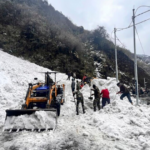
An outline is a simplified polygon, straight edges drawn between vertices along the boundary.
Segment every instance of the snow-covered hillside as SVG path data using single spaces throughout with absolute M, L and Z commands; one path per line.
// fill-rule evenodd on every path
M 146 55 L 137 55 L 137 57 L 139 61 L 143 61 L 145 64 L 150 65 L 150 56 Z
M 83 87 L 81 91 L 84 95 L 85 109 L 86 113 L 83 114 L 80 107 L 80 111 L 79 115 L 76 115 L 76 107 L 71 91 L 71 81 L 66 80 L 67 76 L 64 74 L 59 73 L 57 76 L 57 81 L 61 80 L 60 82 L 66 84 L 65 96 L 66 102 L 61 108 L 61 112 L 60 116 L 58 120 L 57 128 L 53 131 L 35 132 L 31 132 L 25 131 L 12 133 L 2 132 L 3 126 L 5 119 L 5 109 L 12 109 L 21 108 L 21 104 L 25 102 L 24 101 L 28 84 L 36 77 L 40 80 L 44 80 L 43 74 L 39 72 L 49 71 L 48 69 L 41 67 L 27 61 L 17 58 L 6 53 L 0 50 L 0 150 L 70 150 L 136 150 L 150 150 L 150 107 L 147 105 L 141 105 L 139 106 L 131 105 L 126 98 L 122 102 L 116 92 L 120 89 L 116 86 L 116 82 L 114 78 L 108 78 L 107 80 L 101 79 L 94 79 L 92 83 L 97 85 L 100 90 L 106 87 L 109 89 L 110 93 L 111 103 L 104 108 L 97 112 L 93 112 L 93 106 L 92 101 L 87 98 L 90 96 L 90 87 L 87 85 Z M 50 116 L 43 115 L 41 119 L 45 120 L 50 118 Z

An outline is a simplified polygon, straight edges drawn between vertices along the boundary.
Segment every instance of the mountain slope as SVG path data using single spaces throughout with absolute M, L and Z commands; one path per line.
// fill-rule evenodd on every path
M 94 71 L 96 67 L 94 64 L 94 60 L 101 64 L 101 68 L 99 71 L 103 78 L 108 77 L 106 76 L 115 77 L 115 61 L 114 44 L 109 40 L 109 36 L 106 31 L 104 27 L 98 26 L 95 30 L 91 31 L 84 30 L 83 26 L 79 27 L 75 25 L 66 17 L 61 13 L 57 11 L 50 5 L 46 1 L 38 0 L 4 0 L 6 1 L 0 0 L 0 47 L 5 51 L 16 56 L 22 57 L 30 61 L 42 66 L 58 71 L 65 72 L 65 73 L 72 72 L 76 72 L 78 78 L 82 78 L 85 73 L 89 76 L 94 76 Z M 132 58 L 130 58 L 128 54 L 129 52 L 123 48 L 117 47 L 118 51 L 119 80 L 124 83 L 131 84 L 134 76 L 134 64 Z M 141 68 L 138 68 L 139 72 L 139 83 L 143 86 L 143 78 L 146 78 L 149 87 L 150 83 L 150 73 L 149 76 L 142 66 Z
M 57 11 L 50 5 L 48 5 L 45 1 L 39 0 L 29 0 L 25 1 L 21 0 L 8 0 L 4 1 L 0 0 L 0 46 L 6 51 L 12 54 L 17 56 L 21 56 L 31 61 L 46 67 L 64 72 L 72 71 L 76 71 L 78 76 L 82 77 L 85 71 L 91 74 L 94 69 L 93 63 L 91 58 L 87 62 L 87 57 L 85 57 L 85 50 L 82 43 L 75 35 L 79 34 L 83 32 L 83 27 L 77 27 L 66 17 Z M 85 70 L 85 66 L 89 66 L 87 70 Z

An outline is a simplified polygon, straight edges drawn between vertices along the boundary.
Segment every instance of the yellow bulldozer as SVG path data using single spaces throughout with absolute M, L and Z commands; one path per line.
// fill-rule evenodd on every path
M 51 127 L 43 128 L 44 127 L 38 128 L 39 127 L 35 128 L 32 127 L 31 129 L 27 127 L 19 127 L 17 128 L 11 125 L 10 127 L 10 119 L 14 118 L 12 117 L 17 117 L 23 115 L 31 115 L 39 111 L 52 112 L 55 119 L 55 126 L 57 125 L 57 118 L 60 114 L 60 110 L 61 106 L 65 101 L 65 86 L 64 84 L 60 85 L 56 83 L 56 76 L 57 72 L 44 72 L 45 76 L 45 81 L 44 83 L 38 82 L 34 84 L 30 83 L 27 91 L 25 99 L 25 103 L 23 104 L 21 109 L 10 110 L 6 110 L 6 116 L 5 120 L 4 131 L 10 131 L 8 132 L 16 131 L 20 131 L 25 130 L 29 131 L 31 130 L 36 131 L 51 130 L 56 127 Z M 55 76 L 55 81 L 54 83 L 50 76 L 52 74 L 56 75 Z M 34 79 L 37 80 L 37 78 Z

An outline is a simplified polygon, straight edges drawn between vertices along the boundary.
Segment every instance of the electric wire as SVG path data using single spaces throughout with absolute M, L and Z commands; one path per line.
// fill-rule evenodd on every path
M 130 25 L 124 28 L 116 28 L 116 31 L 120 31 L 133 27 L 133 23 L 131 26 L 131 24 L 133 20 L 132 20 L 130 24 L 128 24 Z M 140 42 L 142 49 L 145 55 L 144 49 L 141 42 L 136 28 L 134 29 L 136 29 L 136 33 L 138 36 L 138 38 Z M 135 26 L 147 21 L 150 20 L 150 18 L 146 19 L 146 20 L 136 23 Z M 136 9 L 135 13 L 136 15 L 137 10 L 142 7 L 150 7 L 150 6 L 143 5 L 141 6 L 140 6 Z M 148 10 L 146 11 L 141 13 L 135 16 L 136 17 L 141 15 L 150 11 L 150 10 Z M 124 47 L 124 43 L 123 45 L 122 43 L 116 35 L 118 41 L 120 42 L 123 47 Z M 113 37 L 112 39 L 112 34 L 113 30 L 111 33 L 111 39 L 115 40 L 114 39 Z
M 143 5 L 139 6 L 135 11 L 135 15 L 137 11 L 137 10 L 142 7 L 150 7 L 150 6 Z
M 148 10 L 146 11 L 141 13 L 135 16 L 136 17 L 141 15 L 150 11 L 150 10 Z
M 126 46 L 121 42 L 117 36 L 116 37 L 117 39 L 124 48 Z
M 134 25 L 137 25 L 147 21 L 150 20 L 150 18 L 149 18 L 145 20 L 137 23 Z M 116 31 L 121 31 L 127 29 L 131 27 L 133 27 L 133 25 L 130 26 L 125 28 L 123 28 L 119 30 Z M 117 27 L 117 29 L 118 29 L 118 28 Z
M 132 20 L 130 24 L 128 24 L 130 25 L 124 28 L 117 28 L 117 31 L 119 31 L 127 29 L 133 26 L 132 24 L 131 26 Z M 137 10 L 142 7 L 150 7 L 150 6 L 143 5 L 141 6 L 140 6 L 136 9 L 135 14 L 136 14 Z M 146 10 L 148 11 L 142 12 L 142 13 L 137 15 L 138 16 L 134 16 L 136 17 L 145 13 L 149 11 L 150 11 L 150 10 Z M 137 25 L 136 23 L 135 25 Z M 144 21 L 143 20 L 143 22 L 144 22 Z
M 137 28 L 135 26 L 136 33 L 138 37 L 140 44 L 144 54 L 145 56 L 145 52 L 141 41 L 137 31 Z
M 140 24 L 149 20 L 150 20 L 150 18 L 149 18 L 145 20 L 135 24 L 136 25 Z

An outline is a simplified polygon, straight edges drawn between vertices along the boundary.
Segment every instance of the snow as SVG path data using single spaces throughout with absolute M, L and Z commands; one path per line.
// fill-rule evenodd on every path
M 35 114 L 29 115 L 23 115 L 16 117 L 17 116 L 9 117 L 8 117 L 5 123 L 5 125 L 4 129 L 33 129 L 47 129 L 51 128 L 54 129 L 56 125 L 56 112 L 54 112 L 36 111 Z
M 104 88 L 108 88 L 110 92 L 110 97 L 111 103 L 99 111 L 93 112 L 93 101 L 88 99 L 90 95 L 90 89 L 93 88 L 86 85 L 81 89 L 84 97 L 85 109 L 86 113 L 82 114 L 81 104 L 79 110 L 79 115 L 76 115 L 76 104 L 72 95 L 71 88 L 71 81 L 66 80 L 68 76 L 59 72 L 57 76 L 57 80 L 61 84 L 65 84 L 65 103 L 61 107 L 61 112 L 60 117 L 58 117 L 56 129 L 54 131 L 34 132 L 25 131 L 9 133 L 7 132 L 2 132 L 3 127 L 5 120 L 5 109 L 20 109 L 23 103 L 29 83 L 36 77 L 40 80 L 44 82 L 44 74 L 39 72 L 51 71 L 49 69 L 36 65 L 20 58 L 17 58 L 6 53 L 0 50 L 0 124 L 0 150 L 10 150 L 14 149 L 21 150 L 61 150 L 69 149 L 74 150 L 88 150 L 86 149 L 95 150 L 149 150 L 150 148 L 150 109 L 149 105 L 142 105 L 136 106 L 134 97 L 132 99 L 135 105 L 131 105 L 126 98 L 120 101 L 120 95 L 116 95 L 116 93 L 119 89 L 116 85 L 116 78 L 98 79 L 94 79 L 91 85 L 95 84 L 101 90 Z M 49 126 L 55 126 L 54 116 L 43 111 L 34 113 L 36 114 L 28 116 L 27 115 L 15 117 L 16 127 L 29 127 L 33 128 L 37 126 L 41 128 Z M 6 123 L 11 126 L 11 121 L 13 121 L 14 117 L 10 117 Z

